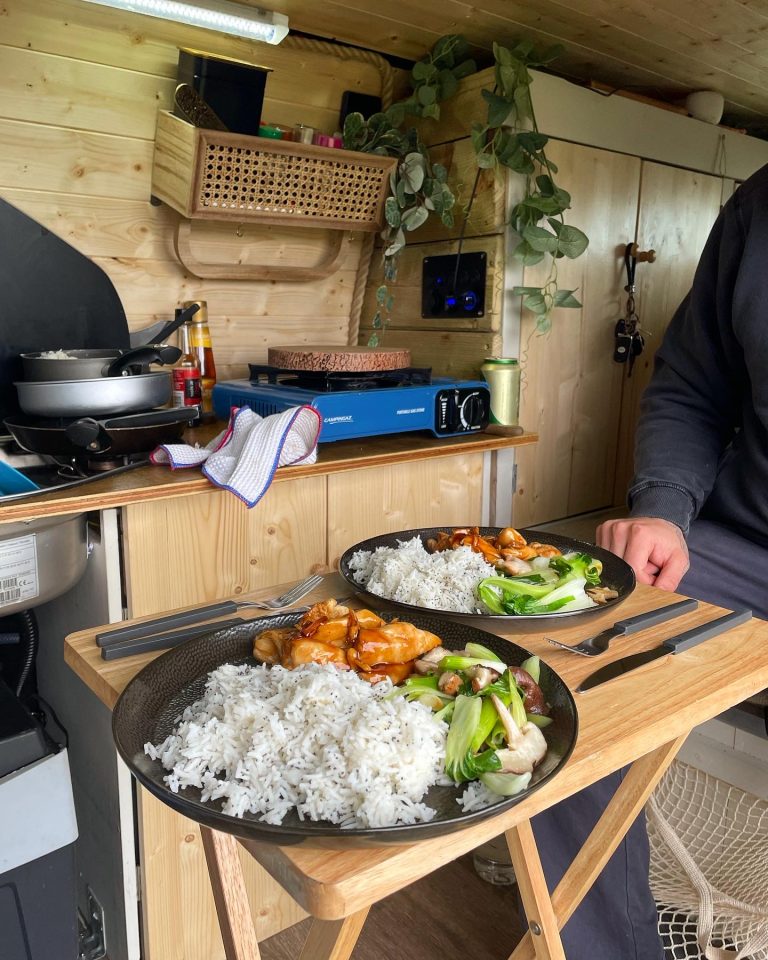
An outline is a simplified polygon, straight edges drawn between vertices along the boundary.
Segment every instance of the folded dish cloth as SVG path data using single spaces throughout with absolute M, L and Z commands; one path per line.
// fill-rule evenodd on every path
M 263 418 L 245 406 L 232 411 L 228 427 L 205 447 L 193 446 L 186 444 L 170 444 L 160 446 L 149 456 L 153 463 L 170 465 L 172 469 L 191 467 L 203 464 L 202 471 L 213 484 L 233 492 L 250 507 L 254 506 L 266 492 L 278 467 L 290 464 L 315 463 L 317 455 L 316 447 L 322 421 L 317 411 L 309 406 L 302 406 Z

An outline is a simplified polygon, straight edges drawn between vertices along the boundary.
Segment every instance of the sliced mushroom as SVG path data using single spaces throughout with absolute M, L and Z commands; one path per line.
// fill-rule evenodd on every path
M 496 751 L 502 765 L 499 772 L 520 774 L 532 772 L 536 765 L 542 761 L 547 751 L 547 743 L 539 727 L 529 721 L 519 727 L 508 709 L 496 695 L 492 693 L 491 697 L 505 731 L 508 748 Z
M 609 600 L 616 599 L 619 595 L 617 590 L 611 588 L 600 586 L 595 586 L 591 587 L 587 587 L 585 591 L 590 598 L 600 605 L 606 604 Z
M 452 671 L 444 671 L 441 675 L 438 681 L 438 689 L 451 696 L 457 695 L 462 685 L 463 681 L 459 674 Z
M 471 684 L 473 691 L 477 693 L 495 681 L 500 675 L 500 673 L 484 666 L 476 665 L 466 671 L 471 679 Z
M 417 660 L 414 665 L 415 672 L 421 675 L 425 675 L 437 672 L 438 665 L 445 656 L 449 655 L 449 651 L 439 646 L 429 651 Z

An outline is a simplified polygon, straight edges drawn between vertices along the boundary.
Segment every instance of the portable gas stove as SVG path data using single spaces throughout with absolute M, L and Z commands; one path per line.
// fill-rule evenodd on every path
M 246 406 L 263 417 L 303 405 L 312 406 L 321 414 L 323 424 L 319 440 L 325 442 L 412 431 L 427 431 L 438 437 L 456 436 L 480 431 L 489 423 L 490 391 L 484 382 L 432 376 L 429 368 L 409 368 L 397 370 L 354 372 L 288 370 L 270 366 L 249 365 L 250 378 L 218 383 L 213 389 L 213 407 L 218 418 L 227 419 L 232 408 Z

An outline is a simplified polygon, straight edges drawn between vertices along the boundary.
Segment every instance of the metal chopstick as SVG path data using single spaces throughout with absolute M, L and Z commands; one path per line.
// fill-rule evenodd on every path
M 102 632 L 95 637 L 97 645 L 103 648 L 113 644 L 148 636 L 153 635 L 163 630 L 198 622 L 203 619 L 211 619 L 236 612 L 239 605 L 233 601 L 223 601 L 203 607 L 194 608 L 143 622 Z
M 102 647 L 101 655 L 104 660 L 111 660 L 162 649 L 170 649 L 180 645 L 187 641 L 209 633 L 213 633 L 250 622 L 242 618 L 233 619 L 195 626 L 186 629 L 164 632 L 153 635 L 114 642 Z M 258 618 L 254 618 L 253 622 L 257 622 Z

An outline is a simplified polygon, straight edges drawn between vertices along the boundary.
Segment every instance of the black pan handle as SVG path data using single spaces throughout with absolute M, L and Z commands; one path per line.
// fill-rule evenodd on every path
M 127 375 L 131 373 L 145 373 L 151 363 L 166 364 L 171 364 L 177 361 L 181 355 L 181 350 L 174 346 L 159 344 L 153 344 L 139 347 L 126 351 L 105 367 L 104 376 L 110 376 Z
M 104 452 L 110 450 L 112 443 L 112 439 L 99 421 L 91 418 L 83 418 L 67 425 L 65 432 L 68 439 L 75 445 L 93 452 Z
M 173 320 L 168 322 L 159 332 L 155 338 L 155 343 L 162 343 L 196 313 L 200 310 L 200 303 L 192 303 L 190 306 L 182 310 L 178 310 Z

